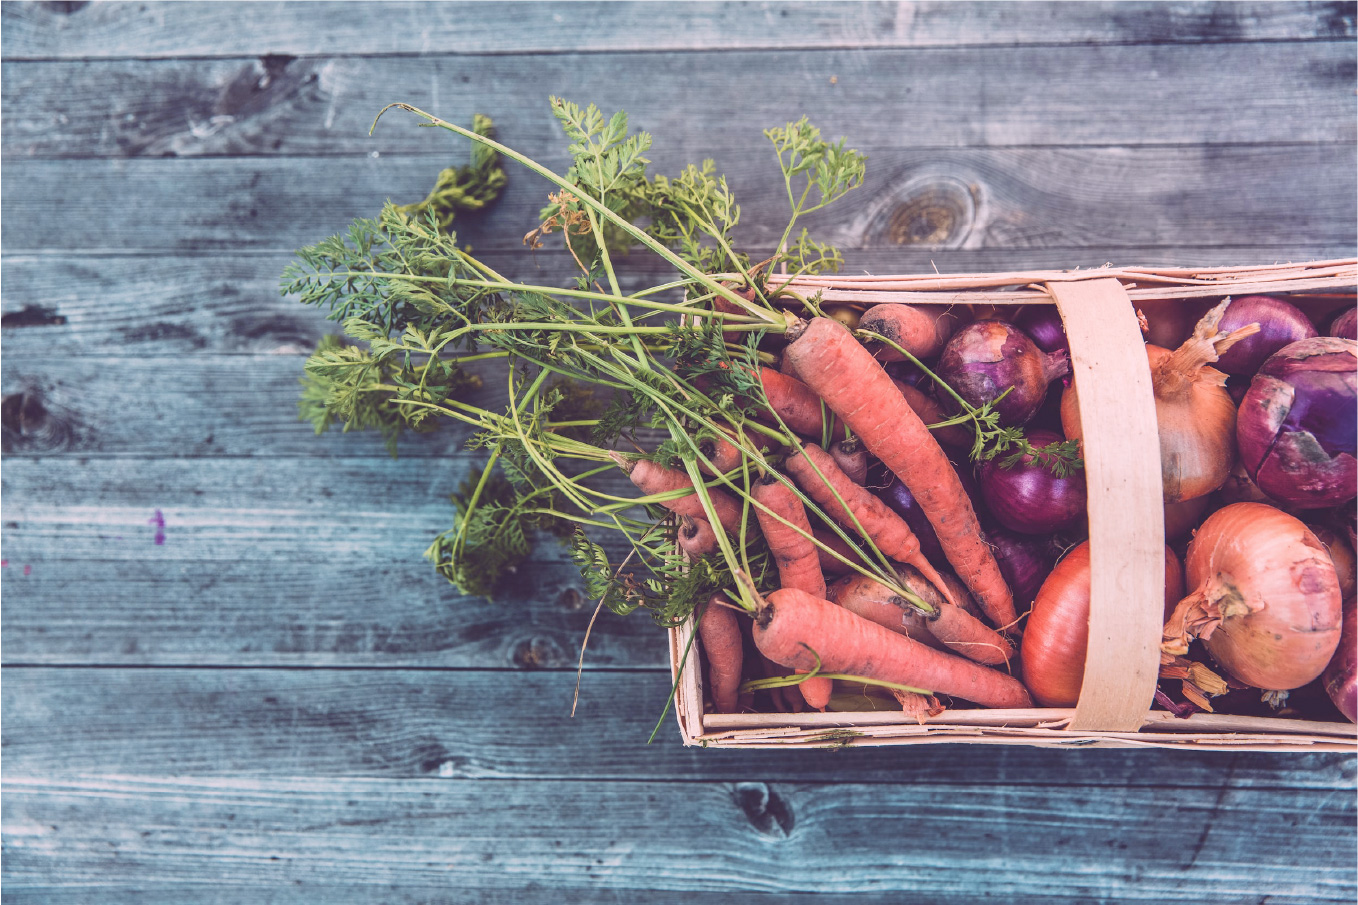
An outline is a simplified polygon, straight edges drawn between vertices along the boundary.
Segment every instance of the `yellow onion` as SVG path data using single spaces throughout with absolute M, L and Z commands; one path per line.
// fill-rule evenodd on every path
M 1266 504 L 1243 502 L 1227 506 L 1210 515 L 1195 534 L 1185 559 L 1187 586 L 1193 590 L 1180 602 L 1165 624 L 1162 652 L 1172 657 L 1186 654 L 1191 638 L 1201 638 L 1211 656 L 1236 680 L 1265 691 L 1286 691 L 1310 683 L 1324 671 L 1339 643 L 1341 627 L 1340 583 L 1328 550 L 1299 519 Z
M 1236 407 L 1225 387 L 1226 375 L 1209 364 L 1237 342 L 1257 332 L 1258 324 L 1250 324 L 1223 335 L 1216 329 L 1230 299 L 1210 310 L 1195 327 L 1193 335 L 1174 351 L 1147 343 L 1159 433 L 1164 502 L 1175 503 L 1205 495 L 1224 485 L 1236 458 Z M 1067 438 L 1082 438 L 1076 384 L 1073 380 L 1060 401 L 1062 424 Z

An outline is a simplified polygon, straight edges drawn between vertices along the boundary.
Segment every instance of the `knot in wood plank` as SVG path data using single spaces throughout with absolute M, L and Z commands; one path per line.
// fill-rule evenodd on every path
M 733 792 L 733 799 L 741 809 L 752 826 L 763 835 L 778 839 L 790 838 L 795 826 L 795 817 L 789 804 L 773 787 L 761 782 L 736 783 Z

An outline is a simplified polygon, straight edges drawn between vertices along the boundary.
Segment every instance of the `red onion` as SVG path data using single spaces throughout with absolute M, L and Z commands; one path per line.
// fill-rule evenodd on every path
M 1055 305 L 1036 304 L 1025 306 L 1014 321 L 1015 325 L 1024 331 L 1043 352 L 1051 353 L 1060 350 L 1069 353 L 1069 345 L 1063 322 Z
M 978 481 L 981 495 L 987 507 L 999 523 L 1010 530 L 1030 534 L 1046 534 L 1073 527 L 1085 517 L 1087 500 L 1085 477 L 1083 468 L 1058 478 L 1043 458 L 1025 454 L 1020 461 L 1007 468 L 1001 465 L 998 458 L 982 462 L 978 467 Z M 1043 447 L 1064 440 L 1058 433 L 1042 430 L 1028 431 L 1028 443 L 1034 447 Z
M 1227 333 L 1251 323 L 1259 323 L 1259 332 L 1245 338 L 1220 354 L 1215 367 L 1232 375 L 1253 375 L 1268 357 L 1292 342 L 1317 336 L 1317 331 L 1305 313 L 1289 302 L 1277 297 L 1255 295 L 1233 299 L 1225 310 L 1218 327 L 1221 332 Z
M 1358 495 L 1358 357 L 1358 342 L 1330 337 L 1317 337 L 1292 343 L 1270 357 L 1255 376 L 1239 410 L 1236 428 L 1241 461 L 1258 487 L 1275 500 L 1304 509 L 1321 508 L 1342 504 Z
M 1333 337 L 1358 340 L 1358 307 L 1350 307 L 1334 318 L 1327 334 Z
M 1194 326 L 1212 305 L 1199 299 L 1146 299 L 1135 302 L 1135 307 L 1144 315 L 1147 329 L 1145 336 L 1147 342 L 1162 347 L 1171 349 L 1179 347 L 1192 333 Z
M 1358 722 L 1358 607 L 1353 596 L 1343 603 L 1342 616 L 1343 623 L 1338 647 L 1322 676 L 1325 690 L 1335 705 L 1350 721 Z
M 987 542 L 991 547 L 1002 575 L 1011 588 L 1015 605 L 1020 614 L 1030 606 L 1040 587 L 1050 573 L 1061 551 L 1060 545 L 1050 536 L 1028 535 L 1010 531 L 998 525 L 986 525 L 984 531 Z
M 1042 404 L 1051 381 L 1070 372 L 1068 356 L 1064 350 L 1045 354 L 1029 337 L 1013 324 L 997 320 L 976 321 L 959 330 L 947 344 L 936 367 L 937 374 L 971 405 L 978 407 L 993 401 L 1008 389 L 1008 394 L 995 406 L 1003 425 L 1019 425 L 1028 421 Z
M 1340 637 L 1341 600 L 1335 568 L 1325 547 L 1300 520 L 1273 507 L 1257 503 L 1236 503 L 1214 512 L 1198 530 L 1190 544 L 1186 561 L 1187 585 L 1194 589 L 1180 602 L 1164 626 L 1162 652 L 1182 657 L 1193 637 L 1201 638 L 1211 656 L 1236 680 L 1268 692 L 1295 689 L 1317 678 L 1332 658 Z

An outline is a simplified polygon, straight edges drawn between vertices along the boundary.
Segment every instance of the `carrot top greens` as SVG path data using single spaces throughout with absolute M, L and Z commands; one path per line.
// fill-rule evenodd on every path
M 742 570 L 761 592 L 777 579 L 754 519 L 750 487 L 775 467 L 774 450 L 799 450 L 801 442 L 784 426 L 755 420 L 768 404 L 756 372 L 770 357 L 758 347 L 763 336 L 784 332 L 796 313 L 821 314 L 819 297 L 798 297 L 783 286 L 789 276 L 839 269 L 841 252 L 812 238 L 799 221 L 863 185 L 866 157 L 829 140 L 804 119 L 767 131 L 790 205 L 777 251 L 758 262 L 738 247 L 739 204 L 709 159 L 672 177 L 647 173 L 650 134 L 629 132 L 627 117 L 553 98 L 550 104 L 570 143 L 571 166 L 560 175 L 494 140 L 485 117 L 468 130 L 406 105 L 393 105 L 473 142 L 472 164 L 443 171 L 428 199 L 410 207 L 385 206 L 376 218 L 356 220 L 346 232 L 300 250 L 282 276 L 282 290 L 341 323 L 344 337 L 326 337 L 306 363 L 300 412 L 320 433 L 333 426 L 380 431 L 394 456 L 402 432 L 426 430 L 448 418 L 470 430 L 466 448 L 486 453 L 485 465 L 453 495 L 454 522 L 425 552 L 438 571 L 465 593 L 490 597 L 500 577 L 526 559 L 538 531 L 566 537 L 589 594 L 617 613 L 648 609 L 661 624 L 675 625 L 718 590 L 752 606 L 748 589 L 734 578 Z M 512 161 L 551 182 L 547 204 L 524 243 L 539 248 L 558 235 L 573 259 L 574 273 L 534 284 L 507 278 L 463 248 L 449 230 L 455 211 L 484 208 L 506 183 L 500 159 Z M 617 480 L 616 449 L 620 445 L 687 473 L 712 524 L 711 490 L 734 494 L 743 509 L 740 527 L 731 538 L 719 533 L 719 552 L 687 563 L 676 550 L 663 503 L 680 492 L 639 496 Z M 672 267 L 672 279 L 637 291 L 622 291 L 614 258 L 640 248 Z M 875 547 L 833 527 L 859 556 L 852 567 L 913 599 Z M 743 456 L 739 468 L 721 474 L 703 453 L 703 442 L 720 435 L 736 445 Z M 994 434 L 991 412 L 968 407 L 959 419 Z M 627 544 L 620 558 L 601 540 L 619 537 Z M 813 518 L 824 514 L 793 486 Z

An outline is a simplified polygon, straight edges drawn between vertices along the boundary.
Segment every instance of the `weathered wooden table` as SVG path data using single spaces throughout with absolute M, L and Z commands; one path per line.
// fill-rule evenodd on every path
M 727 901 L 960 901 L 1353 902 L 1355 895 L 1355 764 L 1353 756 L 957 747 L 755 754 L 681 749 L 671 722 L 647 745 L 668 688 L 662 633 L 642 617 L 605 619 L 593 630 L 577 716 L 569 718 L 576 655 L 592 608 L 563 553 L 548 543 L 491 604 L 458 596 L 419 557 L 452 516 L 447 498 L 470 466 L 456 430 L 404 441 L 394 462 L 373 435 L 313 434 L 295 415 L 302 358 L 331 324 L 276 291 L 291 250 L 375 213 L 383 200 L 416 201 L 467 146 L 399 117 L 366 134 L 378 107 L 405 100 L 458 123 L 489 112 L 506 142 L 555 167 L 566 160 L 548 94 L 624 109 L 656 136 L 655 172 L 711 155 L 744 203 L 743 242 L 768 248 L 780 200 L 762 129 L 803 115 L 870 154 L 868 187 L 819 220 L 820 233 L 847 248 L 848 267 L 885 272 L 1176 263 L 1227 264 L 1353 255 L 1356 239 L 1354 3 L 994 4 L 74 4 L 3 4 L 3 899 L 19 903 L 681 902 L 711 890 Z M 516 170 L 502 202 L 459 232 L 509 275 L 562 273 L 560 250 L 522 250 L 546 184 Z M 639 257 L 628 265 L 637 280 L 663 272 Z

